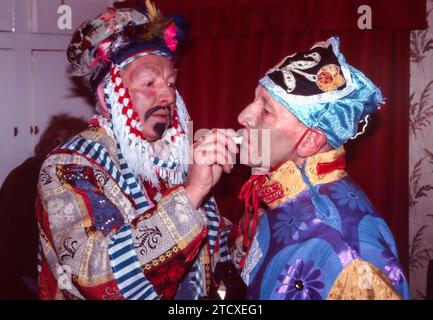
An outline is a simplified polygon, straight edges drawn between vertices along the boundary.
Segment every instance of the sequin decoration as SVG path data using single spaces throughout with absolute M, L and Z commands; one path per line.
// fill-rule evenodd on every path
M 124 223 L 124 219 L 121 213 L 113 203 L 105 196 L 103 191 L 101 188 L 101 177 L 97 178 L 92 168 L 78 165 L 57 165 L 57 175 L 62 183 L 71 185 L 74 188 L 86 199 L 85 203 L 89 205 L 88 207 L 89 211 L 92 215 L 96 229 L 100 230 L 105 236 L 114 228 L 118 227 Z

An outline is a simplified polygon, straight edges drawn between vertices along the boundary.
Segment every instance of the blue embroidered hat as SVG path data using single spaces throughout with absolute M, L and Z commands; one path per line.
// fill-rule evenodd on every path
M 325 133 L 329 144 L 335 148 L 340 147 L 348 140 L 357 136 L 359 122 L 364 122 L 364 131 L 370 113 L 376 112 L 384 100 L 380 91 L 364 74 L 347 63 L 343 55 L 339 50 L 339 37 L 332 37 L 325 42 L 316 43 L 309 51 L 296 53 L 285 58 L 277 65 L 269 70 L 259 82 L 272 96 L 276 100 L 284 106 L 291 112 L 304 124 L 308 127 L 318 129 Z

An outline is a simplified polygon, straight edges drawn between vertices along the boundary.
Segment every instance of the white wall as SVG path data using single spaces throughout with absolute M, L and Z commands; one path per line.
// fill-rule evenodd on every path
M 68 112 L 74 116 L 82 116 L 88 119 L 93 112 L 93 108 L 84 97 L 78 96 L 73 91 L 74 85 L 68 74 L 68 63 L 65 52 L 73 31 L 81 22 L 98 14 L 114 1 L 106 0 L 0 0 L 0 182 L 0 186 L 11 170 L 33 154 L 34 145 L 38 142 L 41 134 L 45 129 L 50 116 L 62 112 Z M 72 30 L 60 30 L 58 26 L 58 19 L 62 16 L 58 12 L 59 5 L 69 5 L 72 10 Z

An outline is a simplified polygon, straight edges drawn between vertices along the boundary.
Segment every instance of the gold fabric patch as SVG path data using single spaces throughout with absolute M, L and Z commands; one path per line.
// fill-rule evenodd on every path
M 369 263 L 355 258 L 348 266 L 346 266 L 338 277 L 330 291 L 327 299 L 332 300 L 401 300 L 402 298 L 396 291 L 388 279 L 380 269 Z
M 301 170 L 297 167 L 295 163 L 291 161 L 288 161 L 276 170 L 268 174 L 266 183 L 261 187 L 267 189 L 275 189 L 278 184 L 278 195 L 273 202 L 266 203 L 272 209 L 286 202 L 286 201 L 294 198 L 303 191 L 307 189 L 307 186 L 302 176 Z M 335 161 L 339 156 L 344 156 L 345 152 L 344 148 L 340 146 L 340 148 L 312 156 L 306 159 L 305 168 L 305 174 L 313 186 L 333 182 L 339 180 L 347 175 L 346 171 L 338 169 L 328 173 L 320 175 L 317 172 L 317 163 L 327 163 Z M 284 192 L 282 196 L 279 195 L 280 191 Z

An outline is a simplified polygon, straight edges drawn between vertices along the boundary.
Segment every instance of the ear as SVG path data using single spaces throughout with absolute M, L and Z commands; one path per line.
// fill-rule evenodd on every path
M 97 90 L 97 96 L 98 100 L 102 107 L 103 106 L 105 110 L 106 109 L 106 105 L 104 95 L 104 90 L 103 81 L 98 85 Z
M 104 85 L 103 81 L 98 85 L 96 93 L 100 107 L 100 111 L 104 117 L 105 117 L 108 119 L 110 117 L 109 114 L 106 102 L 105 103 Z
M 327 144 L 327 140 L 326 136 L 322 131 L 315 129 L 308 129 L 308 131 L 303 138 L 297 149 L 298 156 L 302 158 L 309 157 L 317 153 Z

